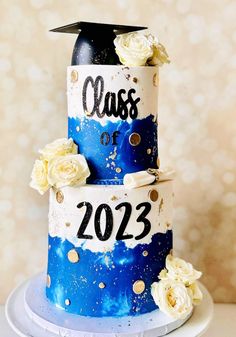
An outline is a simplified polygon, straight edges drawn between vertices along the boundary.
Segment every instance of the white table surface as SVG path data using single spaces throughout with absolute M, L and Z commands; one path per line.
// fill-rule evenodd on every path
M 202 337 L 236 337 L 236 304 L 214 304 L 214 317 L 212 322 L 207 332 Z M 4 306 L 0 306 L 0 337 L 17 337 L 17 335 L 11 330 L 6 321 L 4 311 Z

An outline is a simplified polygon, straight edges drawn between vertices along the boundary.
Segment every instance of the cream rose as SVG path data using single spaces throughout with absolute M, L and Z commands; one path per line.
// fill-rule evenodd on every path
M 166 63 L 170 63 L 169 57 L 167 52 L 165 48 L 162 44 L 158 42 L 157 38 L 150 34 L 147 37 L 151 46 L 152 46 L 152 51 L 153 51 L 152 55 L 147 61 L 148 64 L 154 66 L 156 65 L 161 66 Z
M 36 160 L 34 164 L 33 169 L 31 174 L 31 178 L 30 187 L 31 187 L 37 190 L 39 193 L 43 195 L 49 188 L 50 187 L 47 178 L 47 162 L 42 160 Z
M 65 186 L 72 186 L 85 184 L 88 176 L 89 178 L 90 172 L 85 157 L 79 154 L 75 155 L 71 155 L 61 156 L 55 158 L 49 162 L 48 171 L 48 181 L 50 185 L 59 188 Z
M 169 279 L 178 281 L 182 282 L 187 286 L 192 284 L 203 275 L 202 274 L 201 272 L 194 269 L 191 263 L 189 263 L 179 258 L 171 256 L 173 255 L 168 255 L 166 259 L 166 266 L 167 272 L 166 277 Z
M 203 298 L 203 295 L 197 283 L 196 282 L 187 287 L 188 292 L 192 299 L 192 301 L 194 305 L 199 305 L 201 302 Z
M 185 319 L 191 312 L 193 308 L 191 296 L 189 294 L 187 289 L 183 283 L 177 281 L 171 280 L 162 280 L 158 282 L 154 282 L 151 287 L 151 293 L 156 304 L 162 312 L 171 317 L 177 319 Z
M 121 63 L 127 66 L 144 66 L 149 58 L 151 58 L 153 54 L 153 50 L 149 40 L 145 35 L 135 32 L 130 33 L 118 35 L 114 41 L 115 46 L 116 48 L 116 52 L 119 57 Z
M 77 146 L 70 137 L 70 139 L 65 138 L 61 138 L 56 140 L 51 143 L 47 144 L 43 149 L 39 150 L 39 152 L 42 156 L 42 159 L 48 161 L 52 160 L 53 159 L 58 156 L 63 156 L 69 154 L 77 154 Z

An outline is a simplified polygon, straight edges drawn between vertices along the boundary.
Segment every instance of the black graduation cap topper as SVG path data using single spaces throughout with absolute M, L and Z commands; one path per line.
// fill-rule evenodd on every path
M 127 33 L 140 30 L 147 29 L 147 27 L 133 26 L 111 24 L 99 23 L 87 22 L 82 21 L 71 24 L 51 30 L 53 32 L 70 33 L 75 34 L 79 34 L 74 47 L 72 58 L 72 65 L 87 64 L 108 64 L 113 65 L 120 64 L 119 59 L 115 51 L 115 47 L 113 42 L 117 34 Z

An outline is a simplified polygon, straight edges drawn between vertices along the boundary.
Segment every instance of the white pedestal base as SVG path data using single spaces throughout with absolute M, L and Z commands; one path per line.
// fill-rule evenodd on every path
M 45 292 L 45 279 L 44 275 L 40 274 L 13 291 L 9 297 L 6 306 L 6 315 L 9 323 L 13 330 L 21 337 L 54 337 L 58 336 L 63 337 L 157 337 L 166 335 L 168 333 L 168 337 L 192 337 L 199 336 L 206 330 L 213 315 L 213 302 L 207 290 L 201 285 L 204 296 L 204 300 L 200 306 L 195 308 L 192 316 L 188 321 L 176 320 L 171 319 L 158 310 L 151 313 L 136 317 L 116 318 L 97 318 L 83 317 L 69 314 L 55 307 L 46 299 Z

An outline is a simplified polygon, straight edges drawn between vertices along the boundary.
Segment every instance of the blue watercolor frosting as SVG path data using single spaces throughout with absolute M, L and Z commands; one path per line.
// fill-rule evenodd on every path
M 79 152 L 84 155 L 88 162 L 91 172 L 91 176 L 87 183 L 102 184 L 122 184 L 124 175 L 128 173 L 136 172 L 150 168 L 157 168 L 158 147 L 157 140 L 157 125 L 154 120 L 154 116 L 150 115 L 144 119 L 136 119 L 129 123 L 129 122 L 122 120 L 115 122 L 108 121 L 103 124 L 91 118 L 68 118 L 68 137 L 73 139 L 78 146 Z M 136 133 L 140 135 L 141 141 L 139 145 L 133 146 L 129 143 L 129 138 L 132 133 Z M 106 145 L 101 144 L 101 135 L 106 131 L 105 143 L 110 142 Z M 113 139 L 114 132 L 118 132 L 116 139 Z M 118 144 L 112 146 L 112 141 Z
M 52 303 L 70 313 L 86 316 L 104 317 L 111 316 L 120 317 L 129 315 L 133 316 L 151 312 L 157 308 L 151 295 L 151 284 L 156 281 L 159 273 L 165 266 L 165 261 L 166 257 L 172 248 L 172 231 L 170 229 L 165 233 L 158 233 L 153 236 L 151 244 L 140 244 L 132 249 L 126 247 L 123 241 L 117 241 L 112 252 L 96 253 L 80 247 L 77 248 L 67 240 L 63 240 L 57 237 L 49 237 L 49 255 L 48 272 L 51 282 L 50 287 L 46 290 L 47 296 Z M 145 291 L 138 295 L 133 292 L 133 284 L 138 280 L 142 280 L 145 284 Z M 79 257 L 79 261 L 76 263 L 69 262 L 67 254 L 71 249 L 75 249 Z M 102 283 L 106 286 L 101 289 L 98 285 Z M 148 255 L 142 252 L 148 251 Z

